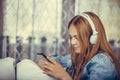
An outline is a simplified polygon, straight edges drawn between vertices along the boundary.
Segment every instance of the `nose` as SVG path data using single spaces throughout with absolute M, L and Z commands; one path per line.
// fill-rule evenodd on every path
M 76 39 L 72 38 L 74 39 L 71 39 L 71 45 L 73 45 L 77 44 L 77 43 Z

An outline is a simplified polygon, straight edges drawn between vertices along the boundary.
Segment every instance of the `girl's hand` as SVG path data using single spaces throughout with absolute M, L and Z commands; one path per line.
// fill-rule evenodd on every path
M 44 72 L 46 74 L 55 78 L 59 80 L 72 80 L 70 76 L 69 75 L 62 66 L 53 59 L 49 57 L 46 57 L 52 62 L 50 62 L 44 60 L 40 60 L 38 64 L 40 67 Z

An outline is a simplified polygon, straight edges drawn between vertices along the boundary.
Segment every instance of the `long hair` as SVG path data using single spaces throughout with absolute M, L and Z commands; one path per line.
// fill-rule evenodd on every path
M 74 50 L 71 44 L 71 56 L 73 67 L 74 67 L 73 70 L 74 73 L 71 74 L 73 74 L 72 77 L 76 80 L 80 80 L 81 76 L 82 76 L 83 70 L 88 61 L 92 59 L 91 58 L 97 54 L 99 50 L 100 50 L 106 53 L 112 58 L 114 63 L 115 63 L 116 70 L 118 74 L 119 77 L 120 75 L 120 65 L 119 61 L 116 56 L 107 40 L 104 28 L 102 23 L 98 16 L 91 12 L 85 12 L 85 14 L 90 15 L 88 16 L 92 19 L 92 23 L 93 22 L 98 33 L 96 44 L 92 45 L 89 40 L 91 35 L 92 35 L 93 32 L 89 23 L 85 18 L 79 15 L 76 16 L 72 18 L 68 25 L 68 30 L 71 24 L 74 25 L 77 31 L 78 36 L 79 38 L 79 42 L 81 46 L 82 44 L 81 48 L 81 52 L 79 56 L 79 54 L 75 54 Z

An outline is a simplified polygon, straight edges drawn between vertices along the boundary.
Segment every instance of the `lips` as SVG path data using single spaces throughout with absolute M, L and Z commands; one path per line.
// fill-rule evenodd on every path
M 74 47 L 75 50 L 79 49 L 79 47 Z
M 75 45 L 77 46 L 73 46 L 74 48 L 78 48 L 80 46 Z
M 78 50 L 79 48 L 79 46 L 77 45 L 73 45 L 73 49 L 75 50 Z

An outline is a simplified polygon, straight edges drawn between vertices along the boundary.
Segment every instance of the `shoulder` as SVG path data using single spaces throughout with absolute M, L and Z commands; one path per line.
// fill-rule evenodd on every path
M 116 74 L 116 70 L 113 62 L 112 61 L 112 60 L 109 56 L 104 53 L 100 53 L 96 55 L 88 62 L 87 66 L 86 64 L 86 69 L 89 75 L 92 75 L 89 77 L 94 78 L 100 78 L 104 80 L 105 79 L 109 79 L 110 80 L 115 78 Z
M 110 56 L 109 56 L 105 53 L 99 53 L 93 57 L 88 63 L 87 66 L 92 67 L 102 68 L 105 69 L 106 67 L 107 71 L 109 68 L 111 70 L 115 68 L 114 64 Z
M 103 63 L 107 63 L 112 64 L 113 62 L 110 56 L 105 53 L 99 53 L 95 55 L 90 61 L 91 62 L 97 63 L 98 61 L 101 65 Z

